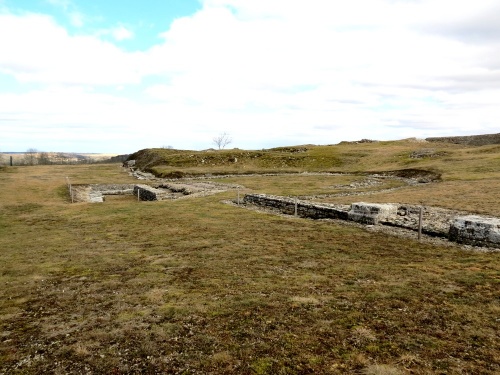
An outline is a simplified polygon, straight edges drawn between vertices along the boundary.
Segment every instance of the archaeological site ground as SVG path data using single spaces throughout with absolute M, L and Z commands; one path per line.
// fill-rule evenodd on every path
M 478 137 L 378 142 L 366 140 L 323 146 L 305 145 L 262 150 L 204 150 L 145 149 L 130 155 L 130 163 L 66 165 L 0 166 L 0 374 L 480 374 L 500 374 L 500 138 L 496 135 Z

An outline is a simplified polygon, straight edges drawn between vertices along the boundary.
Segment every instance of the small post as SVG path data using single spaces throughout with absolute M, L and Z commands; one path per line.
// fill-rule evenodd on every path
M 422 240 L 421 239 L 422 231 L 423 211 L 423 207 L 421 206 L 420 206 L 419 215 L 418 232 L 418 241 Z
M 13 156 L 10 156 L 10 165 L 12 168 L 13 164 Z
M 67 185 L 68 185 L 69 192 L 71 199 L 71 203 L 74 203 L 74 199 L 73 195 L 72 186 L 70 182 L 69 177 L 66 177 L 67 181 Z
M 296 196 L 295 199 L 295 203 L 294 216 L 297 216 L 298 214 L 298 200 Z

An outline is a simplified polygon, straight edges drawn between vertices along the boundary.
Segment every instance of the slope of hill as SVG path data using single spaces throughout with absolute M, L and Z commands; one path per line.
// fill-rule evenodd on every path
M 433 142 L 442 142 L 459 144 L 479 146 L 489 145 L 496 144 L 500 144 L 500 133 L 495 134 L 488 134 L 480 135 L 464 136 L 444 137 L 440 137 L 426 138 L 426 141 Z
M 473 146 L 444 142 L 428 142 L 424 140 L 406 139 L 407 140 L 380 142 L 344 143 L 336 145 L 318 146 L 310 145 L 276 148 L 264 150 L 239 150 L 241 149 L 196 151 L 165 149 L 145 149 L 132 154 L 129 159 L 136 160 L 136 167 L 152 173 L 159 177 L 177 177 L 202 175 L 268 173 L 325 172 L 380 172 L 410 170 L 422 170 L 440 174 L 447 179 L 474 179 L 479 172 L 483 177 L 500 172 L 500 145 Z

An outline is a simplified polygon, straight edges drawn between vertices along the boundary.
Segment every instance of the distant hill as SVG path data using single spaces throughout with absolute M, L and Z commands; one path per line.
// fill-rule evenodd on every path
M 44 165 L 51 164 L 74 164 L 87 163 L 122 162 L 130 155 L 120 155 L 105 153 L 82 153 L 60 152 L 46 152 L 34 150 L 33 152 L 0 152 L 0 164 L 9 164 L 12 158 L 13 165 L 36 165 L 40 164 Z
M 426 138 L 426 141 L 431 142 L 440 142 L 458 144 L 468 145 L 475 146 L 482 146 L 487 145 L 500 144 L 500 133 L 495 134 L 476 135 L 468 136 L 464 136 L 442 137 L 436 137 Z
M 122 154 L 124 155 L 119 155 L 110 157 L 109 160 L 112 163 L 119 162 L 123 162 L 127 160 L 130 156 L 130 154 Z
M 479 136 L 436 138 L 429 140 L 411 138 L 397 141 L 374 141 L 344 142 L 334 145 L 306 145 L 283 147 L 259 150 L 244 150 L 238 149 L 197 151 L 154 148 L 141 150 L 131 155 L 128 160 L 136 160 L 135 167 L 163 178 L 175 178 L 232 174 L 293 173 L 321 172 L 362 173 L 372 172 L 405 176 L 406 171 L 411 174 L 417 171 L 450 177 L 454 175 L 462 176 L 480 171 L 487 173 L 495 173 L 500 170 L 500 134 Z

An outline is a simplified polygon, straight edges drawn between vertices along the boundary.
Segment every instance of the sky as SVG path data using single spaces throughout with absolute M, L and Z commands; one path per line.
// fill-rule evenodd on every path
M 258 149 L 289 145 L 332 144 L 363 139 L 387 140 L 496 133 L 500 132 L 500 1 L 496 0 L 192 0 L 0 0 L 0 151 L 24 151 L 32 147 L 42 151 L 129 153 L 145 148 L 164 147 L 199 150 L 214 147 L 213 139 L 224 132 L 232 138 L 229 148 Z

